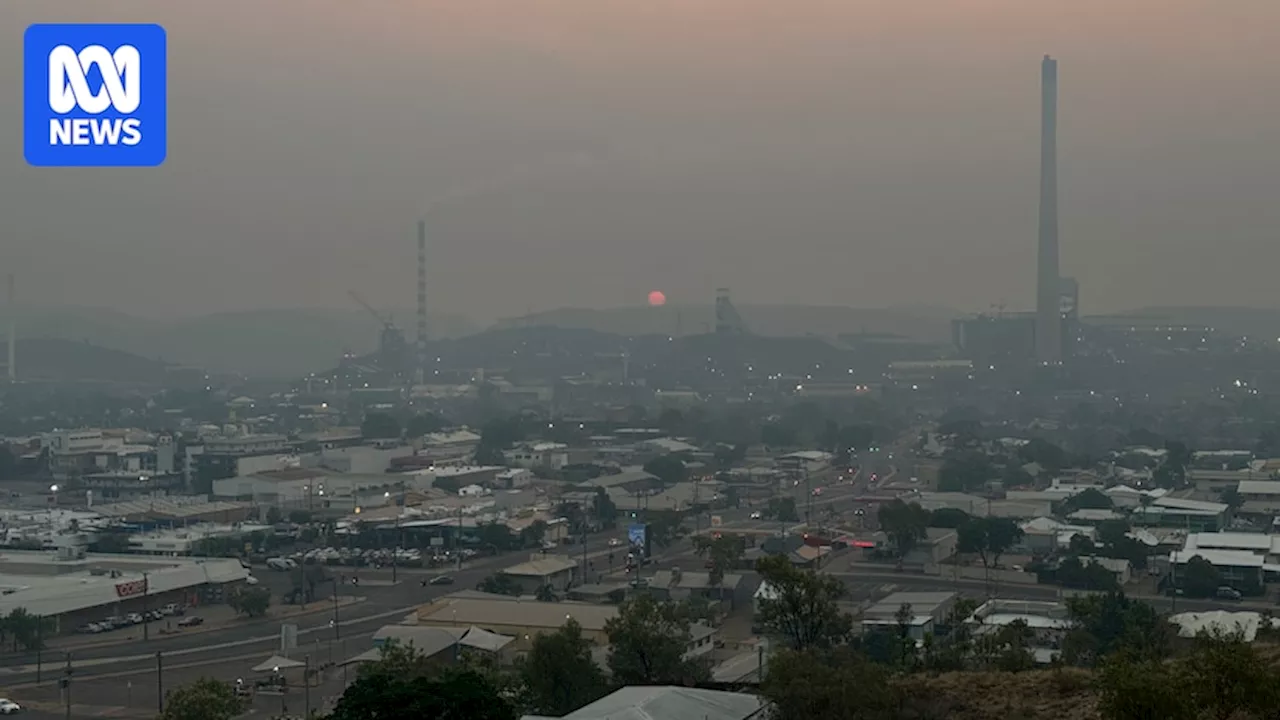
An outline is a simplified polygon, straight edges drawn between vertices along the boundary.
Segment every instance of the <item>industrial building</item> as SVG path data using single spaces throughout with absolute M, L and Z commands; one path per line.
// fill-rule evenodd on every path
M 236 559 L 196 559 L 108 554 L 87 554 L 75 548 L 63 548 L 56 552 L 28 551 L 5 551 L 0 557 L 0 616 L 18 609 L 52 619 L 56 633 L 67 633 L 82 625 L 109 617 L 158 608 L 170 603 L 198 606 L 224 602 L 229 590 L 251 581 L 250 572 Z

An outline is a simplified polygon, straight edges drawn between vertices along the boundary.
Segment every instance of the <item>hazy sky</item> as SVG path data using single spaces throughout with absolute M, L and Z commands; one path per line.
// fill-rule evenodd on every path
M 1040 56 L 1059 58 L 1062 269 L 1079 278 L 1086 313 L 1157 303 L 1280 306 L 1275 270 L 1280 262 L 1280 3 L 1275 0 L 878 0 L 294 0 L 142 1 L 5 0 L 0 10 L 0 136 L 0 268 L 15 268 L 27 302 L 108 306 L 140 314 L 179 314 L 264 307 L 347 306 L 350 288 L 381 305 L 413 305 L 415 221 L 429 219 L 429 301 L 435 310 L 489 318 L 557 307 L 637 305 L 656 287 L 674 302 L 710 303 L 716 286 L 730 286 L 739 303 L 938 304 L 976 310 L 1003 301 L 1013 308 L 1033 305 Z M 22 31 L 30 21 L 160 21 L 170 34 L 169 160 L 161 169 L 28 169 L 21 153 L 20 64 Z

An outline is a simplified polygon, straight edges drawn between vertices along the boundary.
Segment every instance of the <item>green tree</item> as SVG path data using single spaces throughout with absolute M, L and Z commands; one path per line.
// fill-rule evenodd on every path
M 1201 556 L 1197 555 L 1188 560 L 1180 575 L 1181 586 L 1189 597 L 1203 598 L 1214 596 L 1222 583 L 1220 573 L 1217 568 Z
M 419 438 L 425 435 L 442 431 L 448 426 L 439 416 L 432 413 L 424 413 L 413 416 L 406 424 L 405 433 L 406 438 Z
M 920 540 L 925 538 L 930 514 L 917 503 L 907 503 L 898 498 L 894 501 L 881 505 L 877 515 L 881 527 L 888 536 L 899 559 L 903 558 L 915 548 Z
M 694 538 L 695 553 L 709 561 L 709 581 L 711 586 L 720 588 L 727 571 L 737 569 L 741 563 L 746 550 L 746 537 L 729 533 L 716 536 L 701 535 Z
M 478 525 L 476 532 L 480 546 L 491 546 L 497 552 L 503 552 L 515 549 L 520 546 L 522 540 L 512 532 L 511 528 L 505 523 L 494 521 Z
M 0 617 L 0 644 L 11 642 L 14 651 L 33 651 L 44 647 L 44 640 L 52 635 L 55 627 L 53 618 L 47 618 L 31 613 L 23 607 L 13 609 L 8 615 Z
M 1125 657 L 1114 657 L 1101 664 L 1097 677 L 1099 697 L 1099 712 L 1104 720 L 1198 720 L 1200 713 L 1190 693 L 1173 690 L 1182 688 L 1183 674 L 1178 667 L 1158 660 L 1135 660 Z
M 757 622 L 768 632 L 784 639 L 790 648 L 797 650 L 828 647 L 844 642 L 851 632 L 852 620 L 848 614 L 840 612 L 837 603 L 845 594 L 846 588 L 838 578 L 797 568 L 784 556 L 775 556 L 762 559 L 757 563 L 757 570 L 770 591 L 769 596 L 761 599 Z
M 1111 509 L 1113 505 L 1112 500 L 1102 492 L 1094 488 L 1089 488 L 1075 494 L 1062 501 L 1063 514 L 1069 514 L 1081 509 Z
M 536 714 L 559 717 L 565 715 L 598 699 L 608 692 L 608 683 L 592 657 L 592 642 L 583 636 L 581 626 L 571 618 L 555 633 L 536 635 L 526 658 L 518 664 L 517 670 L 530 710 Z
M 238 614 L 243 614 L 251 618 L 265 617 L 270 604 L 270 592 L 268 588 L 257 586 L 248 586 L 234 589 L 227 596 L 227 604 Z
M 908 716 L 900 712 L 906 698 L 884 667 L 870 663 L 847 647 L 824 649 L 813 648 L 800 651 L 788 649 L 777 652 L 770 660 L 761 688 L 762 695 L 772 704 L 771 720 L 892 720 Z
M 1033 438 L 1025 444 L 1018 448 L 1018 460 L 1023 463 L 1036 463 L 1050 471 L 1055 471 L 1065 467 L 1067 460 L 1067 454 L 1062 448 L 1041 438 Z
M 709 668 L 700 663 L 683 659 L 691 639 L 689 621 L 678 604 L 658 601 L 648 594 L 640 594 L 628 599 L 619 607 L 617 615 L 608 621 L 604 628 L 609 640 L 608 667 L 615 682 L 624 685 L 657 685 L 662 684 L 685 685 L 710 680 Z
M 977 554 L 985 568 L 996 567 L 1002 555 L 1021 540 L 1025 533 L 1019 525 L 1011 519 L 995 517 L 980 517 L 972 519 L 958 528 L 957 549 L 962 552 Z
M 799 518 L 795 499 L 791 497 L 778 498 L 770 498 L 763 514 L 769 519 L 774 519 L 785 522 L 798 522 Z
M 974 489 L 980 488 L 995 476 L 995 469 L 990 459 L 984 451 L 963 449 L 948 452 L 939 471 L 938 490 L 946 492 L 963 492 Z
M 1109 593 L 1070 598 L 1066 602 L 1072 627 L 1064 638 L 1062 652 L 1064 659 L 1070 663 L 1092 665 L 1122 649 L 1135 661 L 1160 661 L 1168 656 L 1173 640 L 1173 632 L 1170 623 L 1149 604 L 1126 597 L 1123 592 L 1116 590 Z
M 244 713 L 244 705 L 230 684 L 209 678 L 202 678 L 188 685 L 171 690 L 166 693 L 163 712 L 159 715 L 159 720 L 230 720 Z
M 928 526 L 938 528 L 958 529 L 972 517 L 967 513 L 957 508 L 945 507 L 947 508 L 940 508 L 931 512 Z
M 686 481 L 688 477 L 688 471 L 684 462 L 679 458 L 673 455 L 663 455 L 647 461 L 643 467 L 644 471 L 656 477 L 664 485 L 669 486 Z
M 393 644 L 385 647 L 380 661 L 363 666 L 356 680 L 344 692 L 327 720 L 406 720 L 424 718 L 435 720 L 517 720 L 519 712 L 490 675 L 467 666 L 436 666 L 412 648 Z
M 603 488 L 599 488 L 593 500 L 593 509 L 599 528 L 604 529 L 612 529 L 616 524 L 618 513 L 618 509 Z
M 504 573 L 498 572 L 483 579 L 477 586 L 477 590 L 488 593 L 504 595 L 517 596 L 521 595 L 522 591 L 520 584 L 510 576 Z
M 402 435 L 399 423 L 393 416 L 383 413 L 369 413 L 364 419 L 361 425 L 361 436 L 367 439 L 385 439 L 398 438 Z

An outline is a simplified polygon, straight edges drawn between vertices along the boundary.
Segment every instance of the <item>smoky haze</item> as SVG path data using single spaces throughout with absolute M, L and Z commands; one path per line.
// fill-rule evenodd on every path
M 936 305 L 965 309 L 1034 306 L 1040 58 L 1050 52 L 1060 64 L 1059 145 L 1062 274 L 1077 277 L 1088 313 L 1153 304 L 1274 306 L 1280 113 L 1280 5 L 1271 0 L 1083 0 L 1051 4 L 1011 0 L 946 0 L 921 4 L 846 0 L 656 2 L 437 0 L 377 4 L 311 0 L 122 3 L 120 9 L 66 0 L 9 0 L 0 7 L 0 52 L 17 59 L 25 26 L 36 21 L 148 21 L 167 26 L 170 51 L 169 156 L 161 169 L 36 170 L 21 158 L 21 106 L 9 101 L 0 116 L 0 180 L 5 228 L 0 263 L 17 273 L 28 304 L 100 306 L 153 317 L 261 308 L 347 307 L 350 288 L 380 306 L 413 306 L 416 220 L 427 217 L 431 310 L 485 320 L 544 308 L 641 305 L 650 289 L 662 289 L 672 303 L 709 303 L 716 286 L 730 286 L 738 302 L 859 306 Z M 0 96 L 20 97 L 20 66 L 0 63 Z

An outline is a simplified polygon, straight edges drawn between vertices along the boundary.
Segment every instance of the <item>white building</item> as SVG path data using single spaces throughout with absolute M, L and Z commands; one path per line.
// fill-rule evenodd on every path
M 508 464 L 518 467 L 529 469 L 559 470 L 569 464 L 569 450 L 568 445 L 562 443 L 542 442 L 540 443 L 525 444 L 511 450 L 504 451 L 503 455 Z

